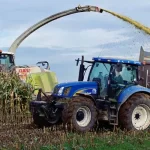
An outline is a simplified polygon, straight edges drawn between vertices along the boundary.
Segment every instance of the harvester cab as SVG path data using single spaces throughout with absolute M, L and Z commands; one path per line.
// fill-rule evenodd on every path
M 33 116 L 34 123 L 38 125 L 55 124 L 61 120 L 63 121 L 63 123 L 75 130 L 82 132 L 88 131 L 93 128 L 97 121 L 103 122 L 103 121 L 107 122 L 111 125 L 119 126 L 124 129 L 129 130 L 146 130 L 150 125 L 150 89 L 147 88 L 139 83 L 141 79 L 140 75 L 141 67 L 143 67 L 143 62 L 116 58 L 94 57 L 92 61 L 86 61 L 82 55 L 82 59 L 77 59 L 77 66 L 81 60 L 78 81 L 76 82 L 70 82 L 57 84 L 54 88 L 53 92 L 48 102 L 44 101 L 39 101 L 40 99 L 35 100 L 30 103 L 30 111 L 32 112 Z M 87 81 L 83 81 L 86 71 L 89 66 L 91 66 Z M 89 64 L 86 68 L 84 64 L 85 62 Z
M 42 88 L 44 92 L 45 92 L 49 95 L 51 95 L 51 93 L 55 85 L 59 83 L 58 82 L 55 72 L 54 72 L 50 70 L 50 66 L 48 62 L 46 61 L 41 61 L 36 64 L 37 65 L 32 65 L 28 66 L 28 65 L 21 66 L 17 66 L 15 63 L 15 58 L 14 53 L 10 52 L 5 52 L 1 50 L 0 51 L 0 71 L 3 72 L 15 72 L 19 77 L 22 82 L 29 84 L 31 84 L 35 90 L 33 94 L 34 97 L 37 96 L 38 92 L 38 89 Z
M 15 65 L 14 58 L 14 54 L 10 52 L 5 52 L 1 50 L 0 51 L 0 71 L 8 71 L 12 69 Z

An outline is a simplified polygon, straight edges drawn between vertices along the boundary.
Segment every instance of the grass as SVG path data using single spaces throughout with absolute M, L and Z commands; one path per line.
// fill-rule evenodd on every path
M 38 129 L 32 125 L 28 125 L 23 125 L 19 127 L 9 128 L 9 130 L 0 132 L 0 149 L 4 150 L 9 149 L 13 150 L 18 149 L 22 149 L 45 150 L 57 150 L 61 149 L 66 150 L 116 150 L 149 150 L 150 148 L 150 133 L 148 132 L 134 132 L 130 133 L 121 131 L 119 130 L 112 132 L 109 131 L 105 132 L 100 131 L 96 132 L 89 132 L 82 134 L 73 133 L 64 131 L 61 125 L 60 126 L 47 128 L 42 129 Z
M 39 129 L 31 122 L 33 122 L 32 118 L 30 114 L 25 114 L 21 113 L 23 114 L 13 116 L 13 114 L 8 120 L 6 116 L 1 117 L 6 119 L 5 120 L 1 119 L 0 124 L 0 150 L 60 150 L 115 150 L 150 150 L 150 131 L 130 132 L 128 132 L 117 129 L 114 131 L 109 128 L 102 129 L 95 131 L 95 130 L 88 132 L 80 134 L 67 131 L 64 130 L 63 125 L 56 126 L 52 126 L 48 128 Z

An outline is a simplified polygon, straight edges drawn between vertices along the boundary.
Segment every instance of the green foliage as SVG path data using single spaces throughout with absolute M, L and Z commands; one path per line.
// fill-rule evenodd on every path
M 2 108 L 6 109 L 4 108 L 8 107 L 6 108 L 11 107 L 11 108 L 18 104 L 21 105 L 26 105 L 28 101 L 32 99 L 33 88 L 30 84 L 24 83 L 22 82 L 17 74 L 10 72 L 0 72 L 0 101 Z

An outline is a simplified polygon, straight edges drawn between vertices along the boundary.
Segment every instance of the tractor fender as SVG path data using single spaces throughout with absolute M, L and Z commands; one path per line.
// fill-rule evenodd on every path
M 128 99 L 129 97 L 136 93 L 145 93 L 149 95 L 150 95 L 150 89 L 147 88 L 139 85 L 134 85 L 136 86 L 131 86 L 127 88 L 123 91 L 122 91 L 118 97 L 118 105 L 119 103 L 118 111 L 120 109 L 121 105 L 125 103 Z
M 96 103 L 94 97 L 92 95 L 81 93 L 77 93 L 78 96 L 86 97 L 91 99 L 91 102 L 92 100 L 95 105 L 96 105 Z

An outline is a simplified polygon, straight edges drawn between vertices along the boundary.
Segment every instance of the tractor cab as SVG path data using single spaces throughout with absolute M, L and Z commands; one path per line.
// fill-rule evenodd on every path
M 2 52 L 2 50 L 0 50 L 0 71 L 5 70 L 11 70 L 11 68 L 15 66 L 14 59 L 14 54 L 10 52 Z
M 92 64 L 91 67 L 87 81 L 89 82 L 96 81 L 98 86 L 97 92 L 98 97 L 102 99 L 116 99 L 116 96 L 124 89 L 130 86 L 138 84 L 138 66 L 142 65 L 141 64 L 140 62 L 136 61 L 127 60 L 123 59 L 113 58 L 107 58 L 99 57 L 97 58 L 93 58 L 93 61 L 89 62 Z M 87 62 L 89 61 L 84 61 L 84 58 L 82 57 L 80 68 L 79 77 L 79 81 L 81 81 L 84 79 L 84 75 L 86 70 L 83 64 L 83 62 Z

